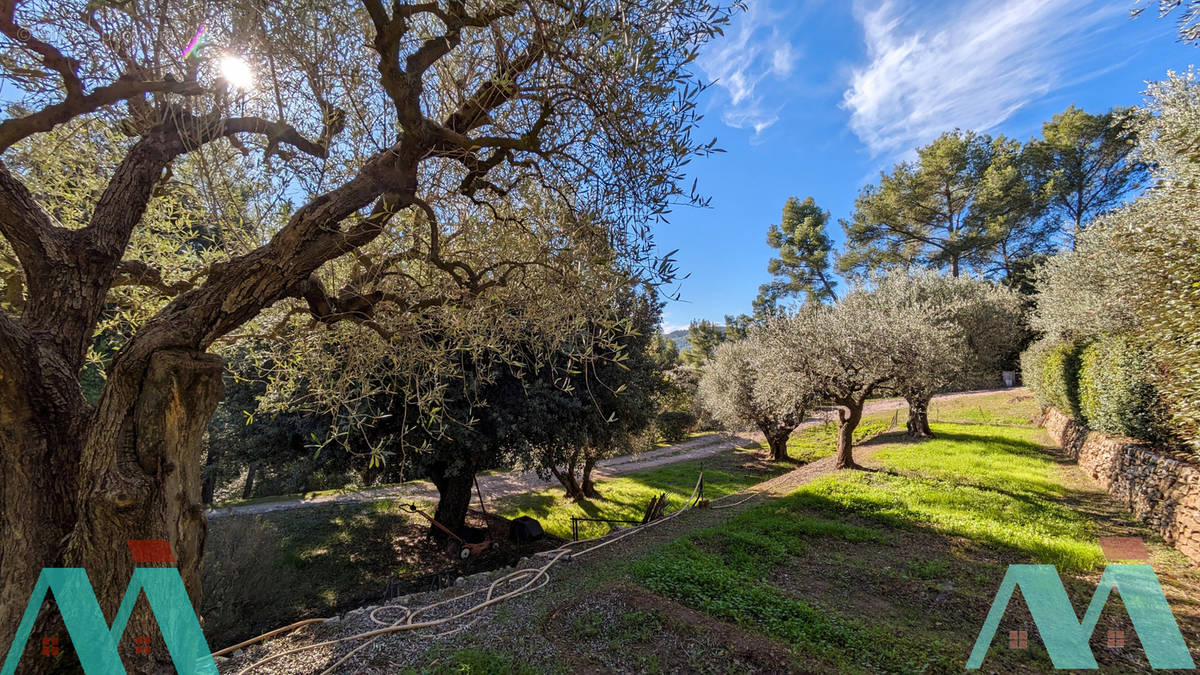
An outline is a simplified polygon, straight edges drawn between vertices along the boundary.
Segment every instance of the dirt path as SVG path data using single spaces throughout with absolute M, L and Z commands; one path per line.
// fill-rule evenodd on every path
M 714 434 L 643 453 L 615 457 L 601 462 L 596 469 L 597 478 L 614 477 L 685 461 L 707 457 L 734 449 L 762 439 L 760 434 L 748 433 L 735 436 Z M 437 490 L 429 481 L 413 481 L 399 485 L 308 497 L 209 509 L 207 513 L 209 519 L 232 515 L 248 515 L 335 504 L 353 504 L 402 498 L 436 502 Z M 554 484 L 531 471 L 479 475 L 480 488 L 488 500 L 544 489 Z M 864 414 L 903 410 L 907 406 L 903 399 L 880 399 L 866 403 Z M 805 422 L 800 429 L 826 423 L 832 419 L 832 409 L 816 411 L 817 415 Z M 1000 389 L 941 395 L 934 400 L 948 400 L 994 393 Z
M 578 589 L 593 586 L 597 579 L 607 579 L 620 562 L 636 557 L 658 545 L 721 522 L 767 499 L 789 494 L 805 484 L 835 471 L 831 455 L 760 483 L 712 504 L 712 508 L 692 508 L 661 524 L 622 538 L 588 556 L 554 566 L 546 588 L 439 627 L 440 634 L 401 632 L 382 637 L 357 659 L 335 672 L 381 674 L 421 665 L 428 649 L 438 643 L 446 653 L 462 647 L 503 644 L 516 638 L 520 643 L 519 652 L 533 647 L 519 636 L 531 626 L 546 624 L 548 613 L 567 604 L 574 605 L 590 597 L 590 592 L 580 595 Z M 238 652 L 231 659 L 218 659 L 219 672 L 229 675 L 274 654 L 353 635 L 381 627 L 369 618 L 375 606 L 360 608 L 318 624 L 309 625 Z M 430 606 L 432 611 L 422 613 L 422 621 L 451 616 L 481 600 L 481 595 L 465 596 L 465 592 L 485 588 L 496 578 L 514 571 L 506 568 L 461 579 L 454 587 L 412 595 L 393 601 L 411 608 Z M 254 675 L 274 675 L 323 672 L 363 641 L 313 647 L 252 669 Z M 877 438 L 855 448 L 856 461 L 868 461 L 885 442 Z M 545 566 L 546 557 L 524 558 L 518 568 Z M 726 627 L 718 621 L 703 619 L 712 626 Z M 585 548 L 592 544 L 581 542 L 575 546 Z M 737 638 L 752 639 L 752 633 Z M 891 410 L 885 406 L 872 412 Z

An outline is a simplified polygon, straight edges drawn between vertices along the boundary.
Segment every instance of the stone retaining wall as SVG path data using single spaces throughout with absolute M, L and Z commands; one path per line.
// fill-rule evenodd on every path
M 1056 409 L 1050 409 L 1045 415 L 1044 426 L 1050 434 L 1078 463 L 1082 469 L 1146 525 L 1161 535 L 1164 540 L 1186 555 L 1194 563 L 1200 563 L 1200 467 L 1187 455 L 1172 453 L 1128 438 L 1108 437 L 1090 430 Z

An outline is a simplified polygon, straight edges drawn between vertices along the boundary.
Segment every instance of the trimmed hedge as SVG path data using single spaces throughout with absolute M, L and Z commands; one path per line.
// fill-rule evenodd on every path
M 1044 368 L 1046 359 L 1055 343 L 1046 339 L 1031 344 L 1020 356 L 1023 383 L 1035 396 L 1042 408 L 1048 408 L 1053 405 L 1048 396 L 1044 384 Z
M 1079 390 L 1078 379 L 1081 354 L 1085 345 L 1077 342 L 1055 342 L 1042 340 L 1029 347 L 1021 356 L 1023 382 L 1035 395 L 1043 408 L 1053 407 L 1078 419 L 1082 419 L 1079 403 Z
M 1082 417 L 1089 428 L 1108 434 L 1120 435 L 1151 442 L 1165 441 L 1157 413 L 1159 409 L 1157 392 L 1150 378 L 1151 361 L 1148 349 L 1129 336 L 1112 335 L 1101 338 L 1090 345 L 1082 352 L 1079 375 L 1079 401 Z
M 1149 349 L 1130 336 L 1110 335 L 1088 342 L 1056 342 L 1044 340 L 1034 344 L 1021 355 L 1023 379 L 1043 407 L 1054 407 L 1099 432 L 1157 443 L 1169 440 L 1162 418 L 1159 394 L 1153 383 L 1153 364 Z
M 1042 384 L 1047 398 L 1052 406 L 1076 419 L 1084 419 L 1080 408 L 1079 389 L 1079 376 L 1082 353 L 1086 345 L 1079 342 L 1061 342 L 1050 349 L 1043 364 Z

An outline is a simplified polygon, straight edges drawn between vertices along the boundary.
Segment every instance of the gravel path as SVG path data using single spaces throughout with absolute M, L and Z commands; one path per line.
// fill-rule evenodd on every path
M 703 458 L 734 449 L 762 439 L 759 433 L 746 433 L 735 436 L 712 434 L 648 452 L 615 457 L 599 463 L 596 470 L 597 478 L 619 476 L 684 461 Z M 353 504 L 401 498 L 429 501 L 437 501 L 437 490 L 429 481 L 412 481 L 400 485 L 294 499 L 209 509 L 206 513 L 210 519 L 231 515 L 248 515 L 335 504 Z M 488 500 L 544 489 L 553 484 L 531 470 L 479 475 L 480 488 Z M 907 407 L 904 399 L 880 399 L 866 403 L 864 414 L 901 410 Z M 801 425 L 801 429 L 825 423 L 834 418 L 832 409 L 816 411 L 816 415 Z M 1000 389 L 941 395 L 934 400 L 946 400 L 994 393 Z

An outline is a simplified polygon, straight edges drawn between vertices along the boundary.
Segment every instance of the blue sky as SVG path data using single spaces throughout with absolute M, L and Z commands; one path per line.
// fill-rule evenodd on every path
M 699 63 L 703 76 L 716 84 L 704 95 L 701 137 L 717 136 L 724 153 L 693 162 L 692 175 L 712 201 L 709 209 L 681 208 L 656 230 L 656 241 L 663 250 L 677 249 L 681 272 L 691 275 L 674 287 L 681 297 L 664 308 L 664 331 L 686 326 L 691 319 L 722 320 L 725 314 L 749 313 L 759 285 L 769 279 L 765 266 L 773 251 L 764 243 L 768 225 L 777 222 L 787 196 L 812 197 L 831 214 L 830 233 L 839 247 L 843 234 L 837 220 L 849 215 L 858 190 L 920 145 L 955 127 L 1003 134 L 1025 140 L 1039 132 L 1041 123 L 1072 103 L 1090 112 L 1141 103 L 1145 83 L 1194 64 L 1197 49 L 1177 42 L 1174 20 L 1156 18 L 1156 2 L 1138 19 L 1128 18 L 1135 2 L 1072 0 L 960 0 L 947 2 L 912 0 L 750 0 L 750 10 L 736 18 L 723 37 L 708 47 Z

